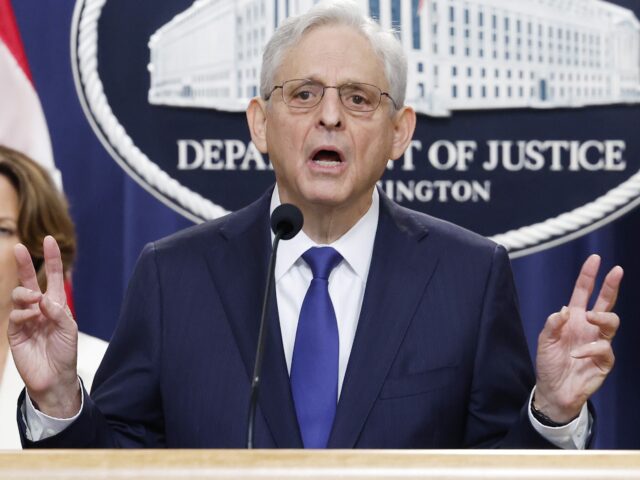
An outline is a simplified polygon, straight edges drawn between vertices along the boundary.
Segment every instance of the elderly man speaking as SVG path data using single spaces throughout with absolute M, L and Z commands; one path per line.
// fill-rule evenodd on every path
M 10 347 L 27 389 L 18 404 L 23 444 L 32 447 L 242 447 L 245 443 L 246 419 L 264 281 L 271 249 L 270 214 L 281 203 L 295 204 L 304 215 L 303 231 L 281 245 L 275 266 L 275 292 L 267 320 L 264 367 L 255 423 L 255 446 L 267 448 L 406 448 L 543 447 L 583 448 L 589 444 L 594 421 L 587 403 L 615 363 L 610 343 L 620 322 L 612 310 L 623 273 L 619 266 L 609 272 L 591 310 L 588 306 L 600 261 L 596 255 L 586 260 L 567 306 L 549 317 L 539 338 L 535 376 L 523 334 L 506 250 L 484 238 L 443 221 L 398 206 L 375 188 L 389 160 L 401 157 L 413 136 L 416 113 L 403 103 L 408 65 L 398 40 L 348 2 L 322 3 L 303 15 L 287 20 L 275 33 L 264 51 L 260 97 L 252 100 L 246 113 L 252 140 L 273 164 L 277 184 L 250 206 L 222 218 L 186 230 L 147 246 L 139 260 L 125 299 L 119 324 L 88 396 L 76 371 L 77 327 L 64 302 L 59 250 L 52 237 L 45 240 L 48 291 L 40 292 L 28 252 L 21 245 L 15 249 L 22 285 L 15 290 L 9 329 Z

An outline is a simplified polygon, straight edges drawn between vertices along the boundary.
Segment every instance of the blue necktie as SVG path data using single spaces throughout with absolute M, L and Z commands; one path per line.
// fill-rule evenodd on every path
M 328 278 L 331 272 L 342 259 L 341 255 L 331 247 L 321 247 L 308 249 L 302 256 L 313 272 L 313 278 L 305 296 L 300 313 L 292 361 L 290 379 L 295 408 L 305 448 L 326 448 L 335 415 L 338 392 L 338 375 L 339 341 L 335 312 L 328 291 Z

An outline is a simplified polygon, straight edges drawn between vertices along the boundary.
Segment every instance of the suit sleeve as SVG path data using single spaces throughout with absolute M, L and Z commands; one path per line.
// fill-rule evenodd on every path
M 148 447 L 157 448 L 165 446 L 160 383 L 162 338 L 162 290 L 159 277 L 154 246 L 150 244 L 145 247 L 137 264 L 126 294 L 118 325 L 94 380 L 91 397 L 84 389 L 84 407 L 78 419 L 59 434 L 38 442 L 31 442 L 24 436 L 24 425 L 20 425 L 21 438 L 24 448 L 112 448 L 116 447 L 139 448 Z
M 556 448 L 533 429 L 528 417 L 528 397 L 536 381 L 518 309 L 518 302 L 508 256 L 503 246 L 496 246 L 486 287 L 481 315 L 464 442 L 466 447 L 475 448 Z

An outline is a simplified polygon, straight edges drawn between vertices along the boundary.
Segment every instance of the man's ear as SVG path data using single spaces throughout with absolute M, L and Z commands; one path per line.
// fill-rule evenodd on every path
M 416 125 L 416 113 L 411 107 L 405 106 L 394 115 L 393 124 L 394 124 L 392 149 L 392 153 L 391 157 L 393 160 L 397 159 L 405 152 L 409 145 L 414 133 Z
M 250 102 L 247 108 L 246 115 L 252 141 L 262 154 L 267 154 L 267 144 L 266 135 L 267 129 L 266 102 L 262 99 L 258 97 L 254 97 Z

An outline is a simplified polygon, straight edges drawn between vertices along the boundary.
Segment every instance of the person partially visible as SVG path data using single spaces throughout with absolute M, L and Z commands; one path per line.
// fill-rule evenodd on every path
M 46 278 L 44 265 L 43 242 L 46 235 L 52 235 L 60 247 L 64 278 L 69 278 L 76 250 L 76 241 L 74 227 L 68 212 L 67 202 L 44 169 L 26 156 L 16 151 L 0 145 L 0 449 L 17 449 L 21 447 L 15 416 L 15 399 L 24 386 L 16 368 L 8 345 L 7 328 L 12 305 L 11 295 L 14 288 L 19 284 L 18 269 L 14 256 L 14 246 L 20 242 L 28 247 L 37 270 L 39 287 L 46 290 Z M 108 344 L 103 340 L 80 333 L 78 347 L 78 372 L 88 389 Z

